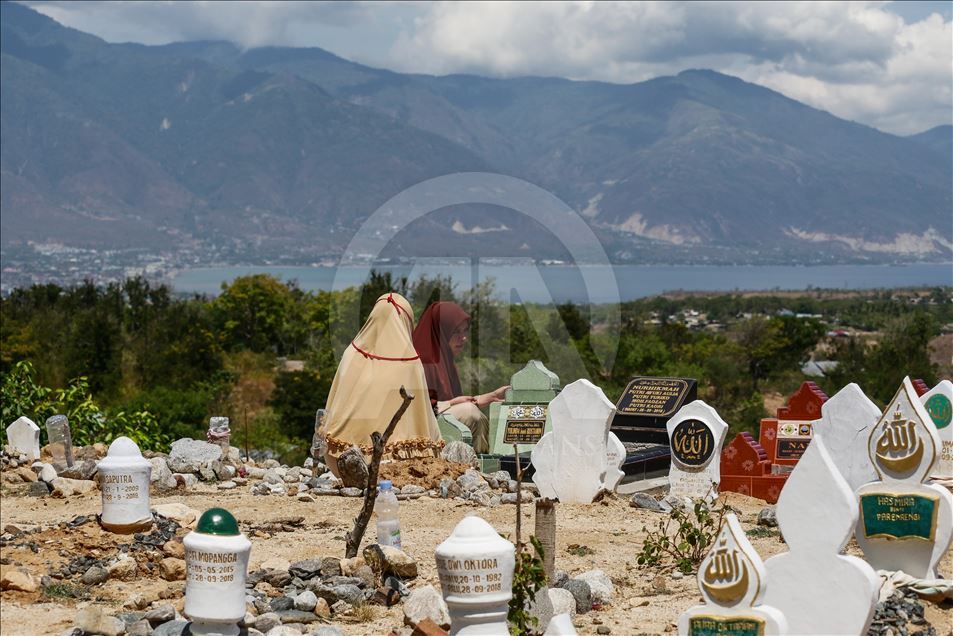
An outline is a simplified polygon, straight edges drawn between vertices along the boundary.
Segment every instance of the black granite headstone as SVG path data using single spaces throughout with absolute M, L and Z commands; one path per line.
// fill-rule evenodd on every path
M 616 404 L 616 412 L 610 429 L 623 442 L 669 444 L 666 426 L 667 421 L 684 405 L 697 399 L 697 380 L 690 378 L 635 377 L 629 383 Z

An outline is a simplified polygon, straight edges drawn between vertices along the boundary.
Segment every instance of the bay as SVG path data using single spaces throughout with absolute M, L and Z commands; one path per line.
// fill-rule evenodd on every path
M 896 265 L 764 266 L 617 265 L 612 267 L 559 265 L 537 266 L 531 262 L 494 264 L 453 264 L 424 262 L 411 266 L 375 266 L 376 271 L 385 271 L 414 280 L 422 276 L 451 276 L 459 293 L 476 283 L 494 279 L 496 297 L 516 302 L 546 303 L 550 302 L 605 303 L 631 300 L 675 291 L 724 292 L 749 291 L 792 291 L 812 289 L 839 289 L 852 290 L 953 285 L 953 263 L 923 263 Z M 309 291 L 337 289 L 360 285 L 368 276 L 371 267 L 346 265 L 335 267 L 232 266 L 198 268 L 179 271 L 172 279 L 174 289 L 181 293 L 219 294 L 222 284 L 250 274 L 266 273 L 287 281 L 295 280 L 302 289 Z

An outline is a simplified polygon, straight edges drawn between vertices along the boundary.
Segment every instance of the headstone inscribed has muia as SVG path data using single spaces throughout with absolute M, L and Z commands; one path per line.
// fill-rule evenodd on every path
M 938 465 L 933 470 L 933 476 L 948 478 L 953 478 L 953 383 L 949 380 L 943 380 L 934 388 L 921 396 L 921 400 L 927 412 L 937 429 L 941 442 L 941 447 Z
M 765 596 L 765 603 L 782 611 L 787 619 L 790 633 L 807 636 L 848 636 L 866 634 L 876 606 L 881 581 L 871 566 L 858 557 L 840 555 L 841 551 L 853 533 L 859 514 L 853 491 L 839 472 L 820 437 L 814 437 L 781 492 L 777 507 L 777 521 L 790 551 L 767 559 L 765 566 L 770 583 Z
M 875 480 L 877 476 L 868 454 L 868 440 L 881 415 L 881 411 L 864 393 L 856 383 L 850 383 L 825 402 L 821 408 L 821 418 L 814 422 L 814 436 L 823 438 L 825 446 L 835 465 L 853 492 L 865 484 Z
M 607 446 L 610 420 L 615 407 L 606 397 L 602 390 L 585 379 L 580 379 L 566 386 L 549 405 L 553 430 L 543 435 L 532 451 L 531 460 L 535 470 L 533 478 L 541 497 L 553 499 L 558 498 L 561 503 L 590 503 L 603 487 L 607 469 Z
M 783 613 L 776 608 L 759 603 L 767 587 L 765 566 L 747 538 L 735 515 L 729 512 L 725 517 L 725 522 L 712 548 L 699 567 L 697 581 L 705 604 L 688 609 L 678 619 L 678 635 L 683 636 L 774 636 L 788 633 L 787 622 Z
M 30 460 L 35 460 L 40 458 L 40 448 L 39 444 L 40 430 L 38 426 L 31 420 L 25 416 L 21 416 L 6 428 L 7 440 L 9 445 L 15 452 L 25 454 Z
M 666 424 L 672 455 L 672 463 L 669 474 L 670 494 L 680 497 L 712 501 L 718 497 L 717 485 L 720 481 L 720 458 L 728 427 L 715 410 L 701 400 L 696 400 L 681 408 Z
M 949 548 L 953 529 L 953 497 L 948 490 L 938 485 L 925 483 L 937 459 L 940 446 L 939 435 L 908 377 L 903 383 L 868 438 L 868 453 L 879 478 L 857 489 L 860 502 L 860 520 L 856 529 L 856 538 L 868 562 L 877 570 L 902 570 L 915 578 L 936 578 L 936 564 Z

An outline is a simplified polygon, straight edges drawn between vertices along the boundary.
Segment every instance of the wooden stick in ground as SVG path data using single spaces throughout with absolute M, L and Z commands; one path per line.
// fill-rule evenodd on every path
M 353 529 L 346 534 L 346 558 L 352 558 L 356 556 L 372 513 L 377 495 L 377 479 L 379 471 L 379 466 L 388 440 L 396 426 L 414 398 L 414 394 L 408 393 L 402 385 L 399 390 L 402 402 L 382 434 L 376 431 L 371 434 L 372 446 L 372 457 L 368 469 L 368 480 L 366 485 L 363 506 L 359 514 L 355 519 Z
M 554 500 L 540 498 L 535 501 L 535 535 L 543 547 L 543 564 L 547 581 L 551 583 L 554 571 L 556 544 L 555 540 L 556 530 L 556 509 Z
M 516 467 L 516 480 L 517 484 L 516 497 L 516 547 L 517 551 L 521 550 L 523 546 L 521 539 L 521 507 L 522 499 L 521 497 L 523 472 L 520 461 L 518 446 L 513 444 Z

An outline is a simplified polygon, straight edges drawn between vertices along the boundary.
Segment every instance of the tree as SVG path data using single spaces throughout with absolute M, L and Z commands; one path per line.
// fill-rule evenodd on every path
M 274 409 L 287 433 L 297 438 L 310 440 L 312 436 L 316 410 L 325 406 L 333 377 L 333 373 L 322 374 L 309 370 L 280 373 L 275 378 L 275 389 L 267 404 Z
M 231 350 L 246 349 L 257 352 L 271 351 L 284 354 L 288 348 L 286 325 L 291 314 L 294 298 L 290 288 L 274 277 L 264 274 L 236 278 L 231 284 L 223 284 L 222 294 L 212 303 L 225 346 Z

